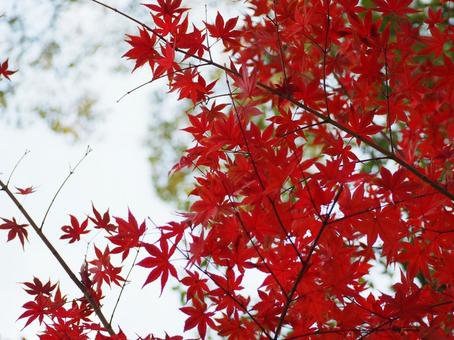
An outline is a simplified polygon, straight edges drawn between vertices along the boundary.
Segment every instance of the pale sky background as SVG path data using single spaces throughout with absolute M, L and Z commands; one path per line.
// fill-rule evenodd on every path
M 113 216 L 126 217 L 128 206 L 140 222 L 150 216 L 158 225 L 178 218 L 173 208 L 158 199 L 150 182 L 150 167 L 147 160 L 149 154 L 145 142 L 149 135 L 150 112 L 157 112 L 163 115 L 170 114 L 170 105 L 156 108 L 150 100 L 152 91 L 167 92 L 164 83 L 157 83 L 131 95 L 118 104 L 114 102 L 128 90 L 147 79 L 146 70 L 136 72 L 132 76 L 127 73 L 113 74 L 111 68 L 122 65 L 131 69 L 132 63 L 120 58 L 121 54 L 110 52 L 106 55 L 101 55 L 82 67 L 89 68 L 91 75 L 84 81 L 83 77 L 76 82 L 69 79 L 34 79 L 15 84 L 16 78 L 12 77 L 13 86 L 22 92 L 22 98 L 37 97 L 43 100 L 55 96 L 64 98 L 67 94 L 82 88 L 98 94 L 98 108 L 103 114 L 103 119 L 93 124 L 93 131 L 76 142 L 50 131 L 43 121 L 34 119 L 23 128 L 18 128 L 10 122 L 17 113 L 11 108 L 5 119 L 0 119 L 0 177 L 5 180 L 16 162 L 27 149 L 31 151 L 18 168 L 11 184 L 19 187 L 36 186 L 37 192 L 20 200 L 35 219 L 40 221 L 54 193 L 68 173 L 70 165 L 75 165 L 89 144 L 93 150 L 71 178 L 56 201 L 46 222 L 45 231 L 74 271 L 78 272 L 84 258 L 86 244 L 72 245 L 57 240 L 61 234 L 60 227 L 68 223 L 70 213 L 81 219 L 91 212 L 91 201 L 102 212 L 109 207 Z M 23 252 L 18 240 L 6 243 L 7 232 L 0 231 L 0 269 L 2 274 L 0 284 L 0 339 L 19 339 L 22 335 L 34 340 L 38 327 L 37 321 L 21 332 L 25 320 L 15 320 L 24 311 L 20 308 L 29 298 L 19 283 L 32 280 L 35 275 L 43 281 L 60 281 L 62 291 L 72 297 L 81 295 L 30 228 L 28 241 Z M 182 334 L 185 315 L 179 312 L 179 295 L 168 288 L 177 284 L 170 279 L 161 297 L 159 283 L 141 289 L 148 271 L 137 267 L 132 274 L 115 317 L 128 337 L 153 333 L 158 336 L 163 336 L 165 331 L 174 334 Z M 73 13 L 64 20 L 82 21 L 85 30 L 98 34 L 102 33 L 104 20 L 124 20 L 112 13 L 103 11 L 90 3 L 78 13 Z M 0 197 L 0 217 L 10 218 L 14 216 L 22 223 L 23 218 L 3 193 Z M 108 294 L 103 310 L 108 317 L 120 288 L 116 287 Z M 379 288 L 384 289 L 391 283 L 389 278 L 381 277 L 375 281 Z M 193 7 L 197 6 L 204 17 L 204 8 L 202 2 L 192 1 Z M 43 81 L 55 82 L 54 89 L 41 86 Z M 125 27 L 135 33 L 135 26 L 124 21 Z M 111 0 L 110 4 L 120 7 L 125 2 Z M 238 5 L 238 1 L 225 1 L 230 5 Z M 64 30 L 70 30 L 71 25 L 65 25 Z M 215 17 L 214 8 L 210 16 Z M 128 47 L 124 43 L 123 52 Z M 381 272 L 379 267 L 374 272 Z
M 113 215 L 126 217 L 128 206 L 138 219 L 142 220 L 149 216 L 157 223 L 163 223 L 176 218 L 172 208 L 161 202 L 156 196 L 150 183 L 149 166 L 147 162 L 147 150 L 143 142 L 147 132 L 145 103 L 144 96 L 139 96 L 133 100 L 116 105 L 105 122 L 93 136 L 75 144 L 65 142 L 64 138 L 53 133 L 40 122 L 25 129 L 19 129 L 0 123 L 0 168 L 6 178 L 13 165 L 26 149 L 31 151 L 16 171 L 12 184 L 21 187 L 32 185 L 37 187 L 36 193 L 22 198 L 22 202 L 36 219 L 40 221 L 55 191 L 68 173 L 70 164 L 74 165 L 84 153 L 88 144 L 94 150 L 84 161 L 62 191 L 51 211 L 44 230 L 55 240 L 60 236 L 60 227 L 68 222 L 70 213 L 82 219 L 91 209 L 91 200 L 102 212 L 109 207 Z M 30 230 L 29 242 L 23 251 L 17 241 L 5 243 L 6 232 L 1 233 L 0 264 L 3 274 L 0 283 L 0 333 L 2 337 L 15 339 L 25 322 L 16 320 L 27 297 L 17 283 L 31 280 L 35 275 L 43 280 L 50 278 L 60 280 L 63 291 L 70 294 L 75 292 L 74 284 L 69 281 L 49 252 Z M 116 317 L 126 332 L 135 331 L 143 335 L 146 331 L 182 330 L 182 316 L 175 312 L 178 306 L 178 296 L 166 290 L 160 300 L 158 286 L 149 286 L 142 290 L 140 288 L 145 279 L 146 271 L 140 269 L 133 272 L 131 279 L 133 283 L 126 291 Z M 76 273 L 82 264 L 85 246 L 82 242 L 79 247 L 56 240 L 57 247 Z M 23 219 L 6 197 L 0 196 L 0 213 L 2 217 Z M 21 335 L 34 335 L 37 327 L 28 327 Z M 123 89 L 120 85 L 114 93 L 120 94 Z M 119 289 L 114 289 L 112 293 L 117 294 Z

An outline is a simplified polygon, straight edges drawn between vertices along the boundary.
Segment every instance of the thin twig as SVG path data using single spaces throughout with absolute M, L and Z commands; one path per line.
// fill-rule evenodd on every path
M 109 324 L 110 325 L 112 324 L 113 318 L 120 301 L 125 288 L 127 283 L 130 275 L 134 267 L 138 257 L 141 247 L 138 247 L 131 266 L 125 278 L 121 288 L 120 292 L 118 296 L 114 307 L 110 317 Z M 143 239 L 145 235 L 143 235 L 142 237 L 142 241 Z
M 283 82 L 285 91 L 288 92 L 288 80 L 287 76 L 283 49 L 279 28 L 279 23 L 277 18 L 276 5 L 276 0 L 273 0 L 274 20 L 270 21 L 275 25 L 276 30 L 276 34 L 278 46 L 278 51 L 282 70 L 283 74 Z
M 321 121 L 323 122 L 319 122 L 302 126 L 293 130 L 287 132 L 283 134 L 277 136 L 277 137 L 282 138 L 283 138 L 289 135 L 302 130 L 316 126 L 322 125 L 326 123 L 326 121 Z
M 74 168 L 70 168 L 69 173 L 61 184 L 56 192 L 53 197 L 45 213 L 41 223 L 40 226 L 40 230 L 42 230 L 44 226 L 47 217 L 57 197 L 65 185 L 76 170 L 83 161 L 89 154 L 92 150 L 88 145 L 85 153 L 75 166 Z
M 30 153 L 30 151 L 29 150 L 25 150 L 24 154 L 22 155 L 16 163 L 11 172 L 6 184 L 6 186 L 8 186 L 12 178 L 15 171 L 19 165 L 28 153 Z
M 194 68 L 198 68 L 209 64 L 204 64 L 194 65 L 190 65 L 187 67 L 176 70 L 170 73 L 166 73 L 162 75 L 145 82 L 128 91 L 119 98 L 116 102 L 117 103 L 118 103 L 127 96 L 136 91 L 149 84 L 153 83 L 153 82 L 168 76 L 173 75 L 179 72 Z

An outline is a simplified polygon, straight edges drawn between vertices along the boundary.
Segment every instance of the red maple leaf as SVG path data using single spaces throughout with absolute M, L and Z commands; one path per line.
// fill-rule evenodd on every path
M 122 56 L 124 57 L 135 60 L 135 65 L 133 71 L 142 66 L 143 66 L 147 61 L 152 69 L 154 66 L 155 60 L 158 56 L 158 55 L 154 48 L 156 42 L 156 38 L 153 34 L 151 37 L 147 30 L 143 28 L 139 28 L 140 36 L 126 35 L 130 39 L 125 41 L 133 47 Z
M 57 284 L 51 284 L 50 280 L 45 284 L 42 283 L 38 278 L 34 277 L 32 282 L 23 282 L 23 284 L 27 287 L 23 289 L 29 294 L 32 295 L 41 295 L 39 294 L 47 295 L 51 295 L 51 292 L 56 288 Z
M 143 4 L 148 8 L 153 11 L 153 16 L 160 17 L 180 15 L 189 9 L 185 8 L 180 8 L 182 0 L 157 0 L 157 4 Z
M 36 190 L 36 188 L 32 186 L 25 188 L 20 188 L 16 187 L 17 192 L 16 193 L 16 194 L 21 195 L 28 195 L 35 192 Z
M 97 284 L 98 290 L 105 281 L 109 286 L 113 283 L 119 286 L 122 284 L 120 282 L 125 280 L 119 275 L 121 272 L 121 267 L 117 267 L 113 266 L 111 262 L 110 257 L 111 252 L 108 245 L 103 252 L 95 246 L 95 251 L 96 259 L 89 262 L 92 266 L 87 270 L 94 275 L 92 281 Z
M 409 7 L 413 0 L 373 0 L 377 6 L 375 9 L 376 11 L 381 12 L 386 15 L 393 14 L 400 16 L 407 14 L 414 13 L 418 11 Z
M 207 325 L 214 329 L 215 326 L 214 321 L 210 318 L 215 314 L 212 312 L 207 312 L 207 305 L 203 302 L 197 299 L 193 299 L 193 307 L 184 307 L 180 308 L 181 311 L 189 316 L 189 318 L 185 320 L 184 331 L 189 330 L 197 326 L 198 332 L 202 339 L 204 339 L 206 335 L 206 331 Z
M 221 14 L 218 11 L 214 25 L 206 23 L 206 26 L 212 37 L 221 39 L 226 47 L 229 47 L 233 45 L 239 45 L 238 39 L 240 35 L 240 31 L 234 30 L 238 20 L 238 17 L 232 18 L 225 22 Z
M 0 75 L 4 76 L 6 79 L 10 80 L 9 76 L 17 72 L 17 70 L 13 71 L 12 70 L 8 70 L 8 66 L 9 62 L 7 58 L 3 63 L 0 63 Z
M 168 279 L 169 273 L 174 277 L 178 279 L 176 268 L 170 263 L 170 259 L 176 249 L 176 245 L 174 245 L 169 249 L 167 243 L 168 239 L 162 236 L 161 235 L 160 242 L 160 250 L 157 246 L 147 243 L 142 244 L 151 256 L 145 258 L 140 261 L 137 265 L 147 268 L 152 268 L 152 269 L 143 285 L 144 286 L 152 282 L 161 277 L 161 294 Z
M 80 237 L 84 234 L 88 234 L 91 230 L 87 230 L 88 224 L 88 218 L 87 218 L 80 224 L 76 217 L 72 215 L 70 215 L 70 220 L 71 224 L 69 225 L 62 226 L 61 229 L 62 230 L 64 234 L 59 238 L 62 239 L 69 239 L 69 243 L 73 243 L 77 241 L 80 241 Z
M 182 285 L 189 286 L 186 292 L 186 296 L 187 300 L 193 299 L 195 298 L 202 299 L 204 295 L 209 289 L 207 283 L 207 279 L 203 279 L 200 277 L 198 272 L 191 272 L 187 270 L 185 271 L 189 275 L 181 280 Z
M 46 296 L 41 294 L 42 295 L 38 295 L 34 301 L 30 301 L 26 303 L 21 307 L 27 310 L 19 316 L 18 320 L 24 318 L 28 318 L 24 327 L 25 328 L 32 322 L 37 318 L 40 324 L 43 322 L 44 317 L 48 314 L 48 310 L 51 308 L 52 304 L 50 298 Z
M 175 56 L 176 56 L 174 47 L 170 44 L 166 44 L 165 46 L 161 46 L 161 55 L 156 60 L 157 66 L 154 72 L 154 78 L 158 78 L 164 74 L 168 74 L 170 78 L 174 72 L 180 70 L 180 66 L 175 60 Z
M 94 216 L 95 217 L 87 217 L 91 220 L 90 221 L 94 223 L 96 229 L 103 229 L 107 231 L 109 233 L 111 233 L 116 230 L 116 226 L 110 223 L 110 217 L 109 210 L 108 210 L 103 214 L 101 215 L 94 206 L 92 203 L 92 208 Z
M 14 217 L 10 220 L 2 218 L 1 219 L 6 223 L 0 224 L 0 229 L 7 230 L 9 230 L 8 234 L 8 238 L 7 240 L 8 242 L 12 240 L 17 236 L 23 247 L 24 247 L 24 243 L 28 236 L 28 232 L 27 232 L 26 228 L 29 224 L 18 224 L 15 218 Z
M 128 221 L 118 217 L 114 217 L 118 225 L 116 232 L 108 238 L 116 247 L 112 249 L 111 253 L 122 253 L 122 260 L 126 259 L 129 254 L 130 249 L 140 246 L 140 239 L 146 230 L 145 221 L 139 226 L 136 219 L 130 211 L 128 211 Z

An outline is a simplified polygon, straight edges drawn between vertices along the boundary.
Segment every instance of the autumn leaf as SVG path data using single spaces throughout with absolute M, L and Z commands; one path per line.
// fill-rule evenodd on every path
M 143 28 L 139 28 L 139 36 L 127 35 L 128 39 L 126 42 L 133 47 L 122 56 L 124 57 L 135 60 L 135 65 L 133 71 L 142 66 L 148 62 L 151 68 L 154 68 L 155 61 L 158 55 L 154 48 L 156 42 L 156 38 L 153 34 L 151 37 L 147 30 Z
M 384 14 L 385 15 L 394 14 L 399 16 L 412 13 L 416 13 L 418 11 L 409 7 L 413 0 L 373 0 L 377 6 L 375 10 Z
M 57 284 L 51 284 L 50 279 L 47 283 L 43 284 L 38 278 L 34 277 L 32 282 L 23 282 L 23 284 L 27 287 L 23 289 L 29 294 L 32 295 L 36 295 L 36 296 L 41 294 L 45 295 L 50 296 L 52 291 L 56 288 Z
M 159 244 L 161 249 L 154 245 L 148 243 L 144 243 L 143 246 L 146 250 L 151 256 L 145 258 L 140 261 L 137 265 L 143 267 L 152 269 L 143 285 L 144 286 L 156 280 L 161 276 L 161 295 L 163 290 L 168 279 L 169 273 L 174 277 L 178 279 L 176 269 L 170 262 L 171 257 L 176 249 L 175 245 L 169 249 L 167 244 L 168 240 L 162 236 L 161 236 Z
M 185 331 L 189 330 L 197 326 L 198 332 L 202 339 L 205 339 L 206 333 L 207 325 L 214 329 L 215 326 L 214 321 L 210 318 L 215 314 L 212 312 L 207 312 L 207 305 L 203 302 L 197 299 L 193 299 L 193 307 L 184 307 L 180 308 L 181 311 L 190 317 L 185 321 L 184 330 Z
M 17 192 L 16 193 L 16 194 L 21 195 L 28 195 L 35 192 L 36 190 L 36 188 L 32 186 L 24 188 L 20 188 L 16 187 Z
M 65 225 L 61 227 L 61 231 L 62 230 L 64 234 L 59 238 L 62 239 L 68 239 L 69 243 L 73 243 L 77 241 L 80 241 L 80 237 L 84 234 L 87 234 L 91 231 L 87 229 L 88 225 L 88 218 L 87 218 L 80 224 L 76 217 L 72 215 L 70 215 L 70 225 Z
M 221 14 L 218 11 L 214 25 L 206 23 L 206 26 L 212 37 L 215 38 L 221 39 L 226 47 L 237 45 L 239 45 L 238 38 L 240 36 L 240 32 L 234 29 L 238 21 L 238 17 L 232 18 L 225 22 Z
M 157 4 L 143 4 L 152 11 L 154 16 L 159 17 L 172 16 L 176 16 L 180 15 L 189 9 L 185 8 L 180 8 L 182 2 L 181 0 L 157 0 Z
M 108 245 L 103 252 L 95 246 L 95 254 L 96 258 L 88 263 L 92 265 L 88 269 L 89 273 L 93 274 L 92 281 L 97 284 L 99 290 L 104 282 L 110 286 L 112 282 L 113 283 L 119 286 L 124 279 L 120 276 L 121 270 L 123 268 L 113 266 L 111 262 L 111 252 Z
M 112 249 L 111 253 L 115 254 L 122 253 L 122 260 L 125 260 L 128 255 L 130 250 L 133 248 L 140 246 L 140 240 L 141 236 L 145 233 L 146 228 L 145 221 L 139 226 L 136 219 L 130 211 L 128 211 L 128 221 L 118 217 L 114 217 L 116 222 L 118 226 L 117 230 L 110 236 L 108 238 L 116 247 Z
M 10 80 L 10 76 L 15 73 L 17 72 L 17 70 L 13 71 L 12 70 L 8 70 L 9 62 L 7 58 L 3 63 L 0 63 L 0 75 L 1 75 L 7 79 Z
M 98 229 L 103 229 L 109 233 L 110 234 L 116 230 L 116 226 L 111 223 L 110 222 L 110 217 L 109 210 L 108 210 L 101 215 L 98 211 L 94 206 L 92 203 L 92 209 L 94 216 L 95 217 L 88 217 L 91 222 L 95 224 L 95 228 Z
M 9 230 L 8 234 L 8 238 L 7 240 L 8 242 L 12 240 L 17 237 L 19 237 L 18 238 L 24 248 L 24 243 L 28 236 L 28 232 L 27 232 L 26 228 L 29 224 L 18 224 L 15 218 L 14 217 L 10 220 L 2 218 L 1 219 L 5 222 L 2 224 L 0 224 L 0 229 L 7 230 Z

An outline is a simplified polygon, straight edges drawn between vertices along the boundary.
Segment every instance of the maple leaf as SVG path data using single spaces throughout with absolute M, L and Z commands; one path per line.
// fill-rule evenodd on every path
M 399 169 L 393 174 L 387 169 L 383 166 L 380 170 L 381 179 L 376 180 L 377 184 L 383 189 L 378 191 L 381 193 L 387 193 L 388 191 L 392 193 L 393 200 L 398 200 L 407 197 L 411 192 L 417 188 L 414 184 L 407 180 L 406 181 L 407 174 L 404 168 Z
M 129 253 L 132 248 L 140 246 L 140 239 L 146 230 L 145 221 L 139 226 L 136 219 L 130 211 L 128 211 L 128 221 L 118 217 L 114 217 L 118 225 L 117 232 L 107 238 L 116 246 L 111 252 L 115 254 L 120 253 L 122 254 L 122 260 L 125 260 Z
M 87 218 L 80 224 L 76 217 L 72 215 L 70 215 L 70 220 L 71 224 L 69 225 L 62 226 L 61 229 L 62 230 L 64 234 L 59 238 L 62 239 L 69 239 L 69 243 L 73 243 L 77 241 L 80 241 L 80 237 L 84 234 L 88 234 L 91 230 L 87 230 L 88 224 L 88 218 Z
M 110 217 L 109 210 L 107 210 L 101 217 L 101 215 L 96 209 L 92 203 L 92 208 L 94 216 L 95 217 L 88 217 L 90 221 L 94 223 L 96 229 L 103 229 L 107 231 L 110 234 L 116 230 L 116 226 L 110 223 Z
M 18 224 L 15 218 L 14 217 L 10 220 L 2 218 L 1 219 L 6 223 L 0 224 L 0 229 L 7 230 L 9 230 L 8 234 L 8 238 L 7 240 L 8 242 L 12 240 L 17 236 L 22 245 L 23 248 L 25 240 L 28 240 L 28 233 L 26 229 L 27 225 L 29 224 Z
M 33 301 L 29 301 L 22 306 L 26 311 L 19 316 L 18 320 L 24 318 L 28 318 L 23 328 L 25 328 L 32 322 L 37 318 L 40 324 L 43 322 L 45 316 L 50 316 L 59 311 L 66 302 L 66 297 L 62 296 L 61 292 L 58 287 L 53 296 L 50 296 L 42 294 L 38 294 Z
M 24 289 L 28 294 L 33 295 L 38 295 L 42 294 L 45 295 L 50 296 L 52 291 L 56 288 L 57 284 L 51 284 L 50 280 L 45 284 L 42 283 L 38 278 L 34 277 L 32 282 L 23 282 L 23 284 L 28 288 L 24 288 Z
M 245 97 L 249 98 L 253 96 L 255 92 L 257 80 L 257 75 L 255 71 L 251 72 L 251 74 L 248 73 L 247 67 L 244 64 L 240 69 L 240 76 L 235 78 L 235 83 L 241 90 L 241 94 Z
M 153 16 L 159 17 L 172 16 L 180 15 L 189 9 L 185 8 L 180 8 L 182 0 L 157 0 L 157 4 L 156 5 L 152 4 L 144 4 L 146 7 L 153 11 Z
M 198 332 L 202 339 L 204 339 L 206 335 L 206 331 L 207 325 L 214 329 L 215 326 L 214 321 L 210 318 L 215 314 L 212 312 L 207 312 L 207 305 L 203 302 L 197 299 L 193 299 L 193 307 L 181 307 L 180 310 L 186 314 L 190 317 L 185 321 L 184 330 L 185 331 L 189 330 L 197 326 Z
M 166 44 L 165 46 L 161 46 L 161 56 L 156 59 L 157 66 L 153 73 L 154 78 L 158 78 L 164 74 L 167 74 L 170 78 L 176 70 L 177 71 L 181 69 L 179 65 L 175 60 L 175 51 L 174 47 L 170 44 Z
M 208 48 L 203 44 L 206 37 L 205 34 L 202 34 L 202 31 L 193 26 L 193 32 L 184 34 L 180 33 L 177 35 L 176 42 L 176 46 L 180 49 L 187 49 L 187 58 L 190 55 L 196 55 L 202 57 L 204 53 Z
M 4 76 L 6 79 L 10 80 L 9 76 L 17 72 L 17 70 L 13 71 L 12 70 L 8 70 L 9 62 L 7 58 L 3 63 L 0 63 L 0 75 Z
M 103 252 L 95 246 L 95 252 L 96 258 L 88 263 L 94 265 L 87 270 L 94 275 L 92 279 L 97 285 L 99 290 L 101 286 L 105 281 L 109 286 L 113 283 L 119 286 L 122 284 L 120 282 L 125 280 L 119 275 L 121 272 L 121 267 L 116 267 L 112 265 L 110 258 L 111 251 L 110 251 L 108 245 Z
M 444 22 L 442 10 L 441 8 L 436 11 L 434 11 L 434 9 L 430 7 L 429 6 L 428 13 L 428 18 L 427 18 L 424 20 L 428 25 L 430 29 L 436 25 Z
M 42 340 L 51 340 L 68 339 L 89 340 L 88 333 L 84 325 L 76 325 L 74 320 L 66 320 L 58 319 L 52 324 L 46 324 L 46 327 L 42 334 L 40 334 L 39 339 Z
M 186 269 L 187 276 L 179 281 L 184 285 L 189 287 L 186 292 L 186 296 L 187 300 L 193 299 L 195 298 L 202 299 L 204 295 L 209 289 L 207 283 L 207 279 L 203 279 L 200 277 L 198 272 L 191 272 Z
M 394 14 L 400 16 L 411 13 L 415 13 L 419 11 L 408 7 L 412 4 L 412 0 L 373 0 L 377 6 L 375 9 L 376 11 L 381 12 L 385 15 Z
M 154 16 L 153 19 L 156 25 L 156 33 L 162 36 L 166 36 L 170 33 L 173 37 L 174 36 L 176 35 L 178 30 L 181 26 L 180 25 L 181 15 L 179 15 L 175 17 L 166 15 L 162 19 L 158 16 Z
M 177 73 L 174 79 L 170 92 L 177 90 L 179 91 L 179 99 L 186 98 L 191 99 L 194 104 L 198 102 L 206 99 L 206 96 L 213 92 L 211 91 L 215 84 L 215 81 L 207 85 L 205 80 L 198 72 L 193 69 L 187 69 L 181 73 Z
M 217 327 L 218 331 L 218 335 L 234 340 L 249 339 L 256 337 L 254 331 L 254 327 L 251 322 L 247 322 L 241 319 L 236 315 L 229 316 L 225 314 L 223 314 L 222 318 L 217 318 L 216 320 L 218 323 Z
M 35 301 L 30 301 L 26 303 L 21 307 L 27 310 L 19 316 L 18 320 L 24 318 L 28 318 L 24 327 L 25 328 L 32 322 L 37 318 L 40 324 L 41 324 L 44 318 L 48 313 L 52 305 L 50 298 L 41 294 L 36 297 Z
M 145 28 L 139 28 L 140 36 L 126 35 L 130 39 L 125 41 L 133 47 L 122 56 L 124 57 L 135 60 L 135 64 L 133 72 L 138 68 L 142 66 L 148 62 L 151 68 L 153 69 L 155 63 L 155 59 L 159 56 L 154 47 L 156 43 L 156 38 L 154 35 L 150 36 L 148 32 Z
M 225 277 L 213 274 L 209 275 L 216 284 L 218 288 L 211 291 L 210 294 L 214 299 L 217 305 L 216 310 L 220 310 L 227 309 L 227 313 L 229 316 L 232 315 L 234 310 L 237 306 L 237 302 L 232 299 L 231 296 L 236 296 L 235 290 L 241 290 L 245 287 L 240 286 L 243 279 L 243 274 L 241 274 L 237 277 L 235 277 L 235 273 L 231 267 L 229 267 L 226 272 L 226 276 Z
M 166 238 L 170 238 L 175 237 L 175 241 L 174 242 L 175 244 L 179 244 L 184 235 L 185 230 L 189 227 L 189 223 L 187 221 L 183 221 L 181 222 L 170 222 L 165 226 L 160 227 L 161 233 L 162 233 L 162 237 Z
M 160 250 L 157 246 L 148 243 L 144 243 L 143 246 L 151 256 L 145 258 L 140 261 L 137 265 L 147 268 L 152 268 L 152 269 L 143 285 L 143 287 L 161 277 L 161 294 L 168 279 L 169 273 L 174 277 L 178 279 L 177 273 L 175 267 L 170 263 L 170 259 L 176 249 L 176 245 L 174 245 L 169 249 L 167 244 L 168 240 L 161 235 L 160 242 Z
M 16 187 L 17 192 L 16 193 L 16 194 L 21 195 L 28 195 L 35 192 L 36 190 L 36 188 L 32 186 L 25 188 L 20 188 Z
M 217 12 L 216 20 L 214 25 L 206 23 L 206 26 L 212 37 L 221 39 L 226 47 L 234 46 L 235 45 L 239 45 L 238 38 L 240 36 L 240 32 L 234 29 L 238 21 L 238 17 L 232 18 L 224 22 L 223 18 L 219 12 Z
M 202 114 L 206 115 L 208 121 L 210 122 L 216 119 L 224 117 L 224 113 L 221 111 L 229 105 L 225 104 L 222 104 L 216 105 L 216 100 L 214 100 L 210 108 L 207 107 L 209 106 L 203 106 L 201 107 L 202 111 Z
M 421 50 L 420 50 L 418 54 L 423 55 L 427 55 L 433 53 L 437 57 L 441 56 L 444 52 L 444 48 L 445 44 L 449 41 L 447 33 L 441 31 L 436 27 L 430 28 L 431 36 L 421 37 L 422 41 L 426 46 Z

